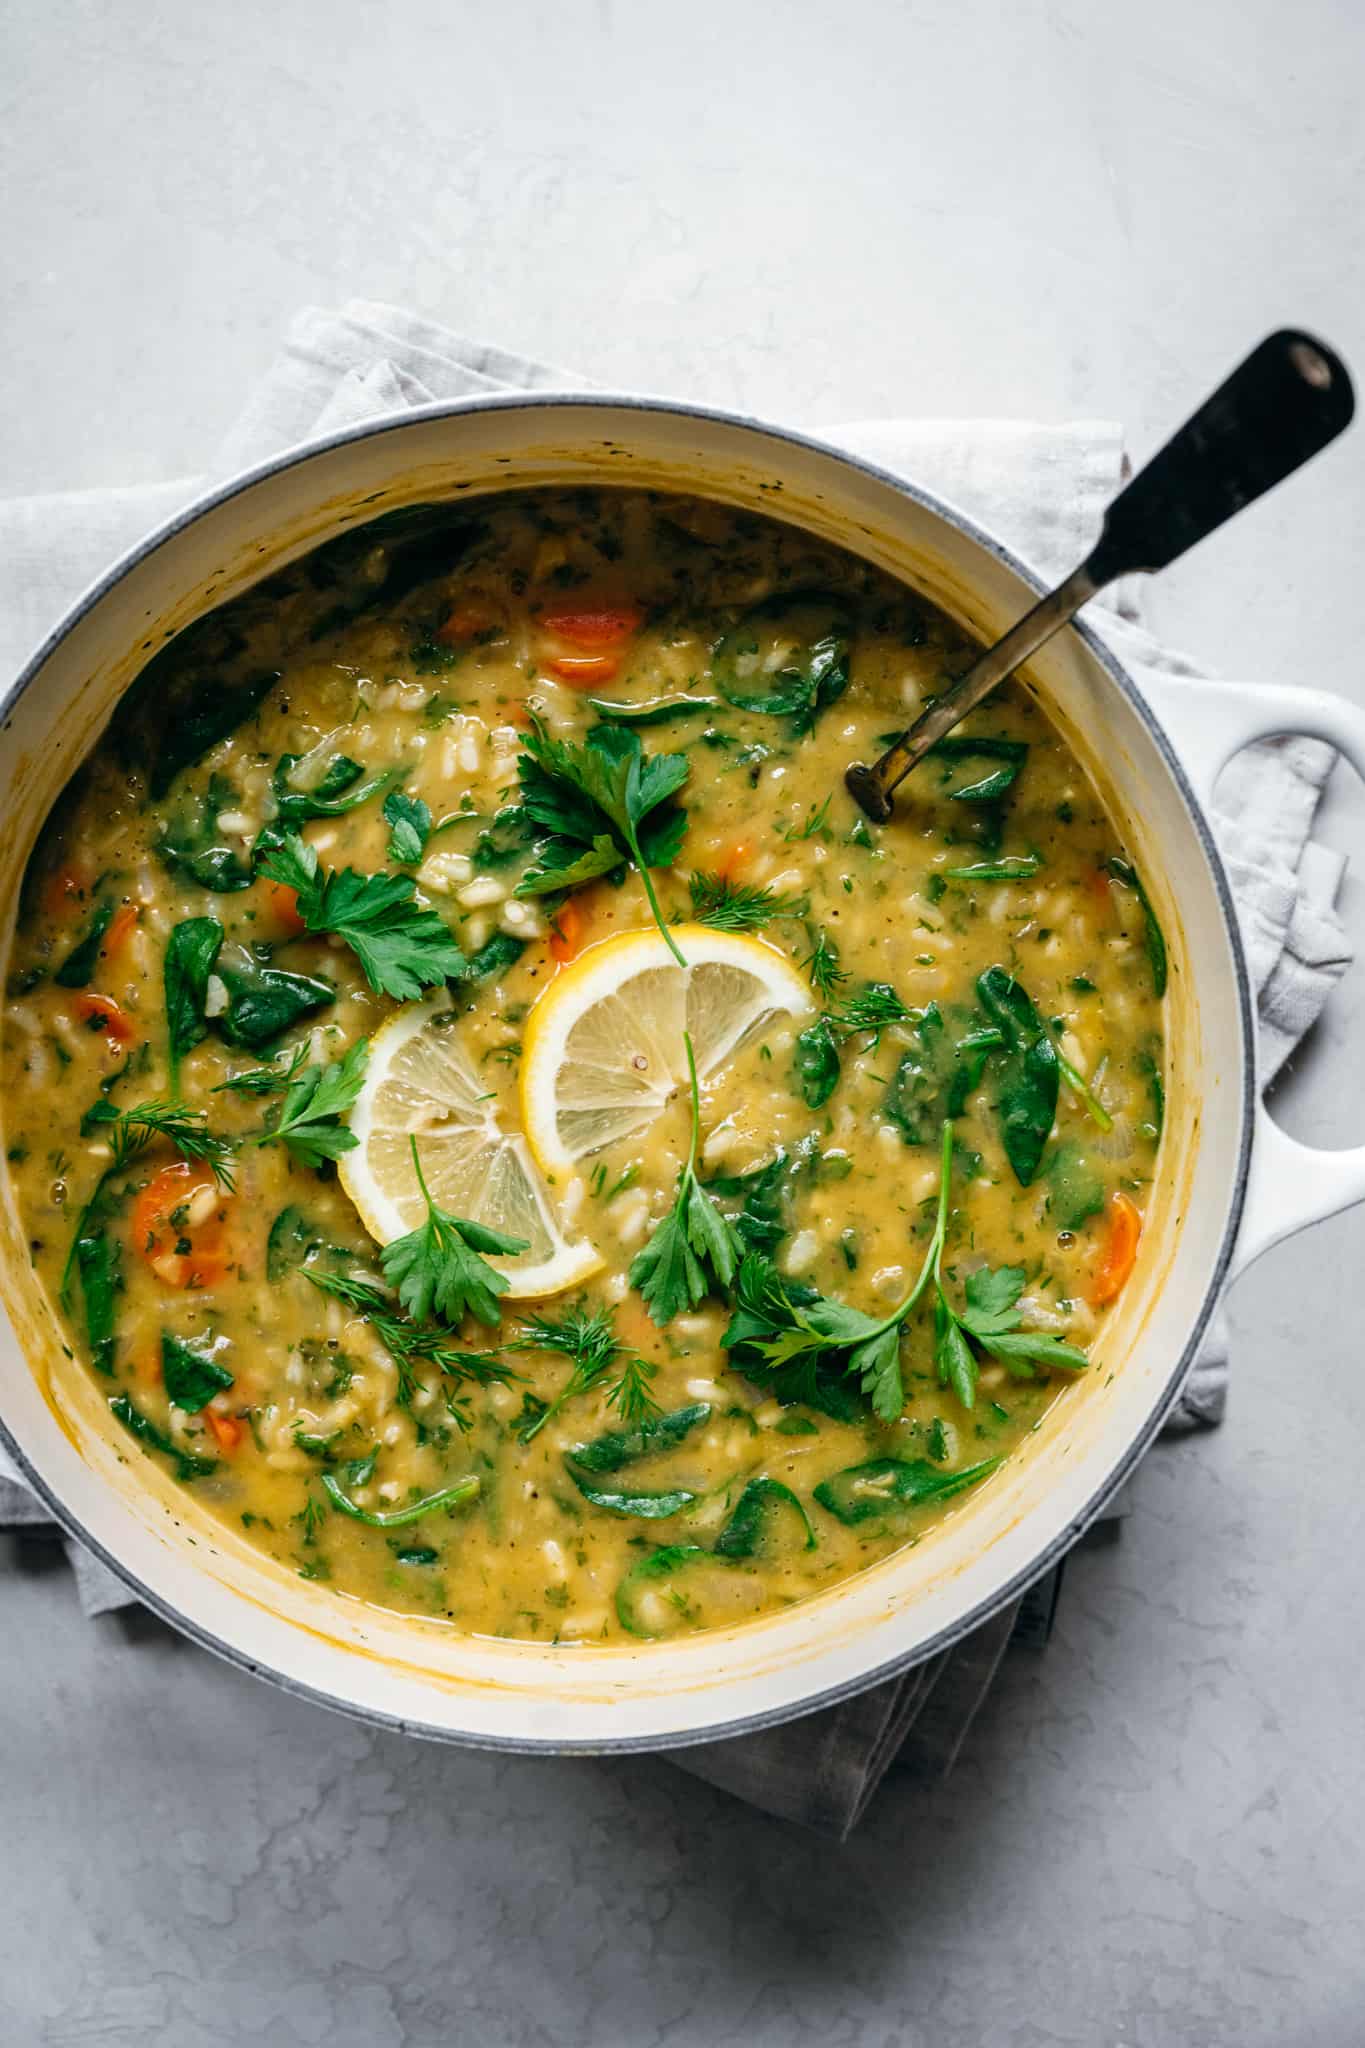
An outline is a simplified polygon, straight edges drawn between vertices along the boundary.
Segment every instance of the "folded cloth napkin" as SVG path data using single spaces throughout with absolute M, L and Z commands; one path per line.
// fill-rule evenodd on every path
M 249 399 L 205 476 L 152 486 L 0 500 L 0 675 L 13 673 L 72 599 L 122 551 L 207 484 L 299 443 L 384 414 L 431 402 L 502 391 L 590 389 L 583 379 L 516 354 L 474 343 L 395 308 L 355 300 L 336 313 L 308 308 L 293 322 L 276 362 Z M 782 1727 L 679 1752 L 675 1762 L 758 1807 L 841 1838 L 854 1826 L 893 1758 L 935 1776 L 951 1767 L 1019 1619 L 1018 1602 L 955 1647 L 854 1699 Z M 1225 775 L 1215 821 L 1241 909 L 1259 1002 L 1263 1072 L 1268 1080 L 1313 1022 L 1352 956 L 1333 907 L 1343 863 L 1308 836 L 1334 754 L 1319 742 L 1298 740 L 1249 748 Z M 897 421 L 821 429 L 827 438 L 911 478 L 983 521 L 1051 583 L 1082 559 L 1124 474 L 1121 430 L 1103 422 L 1052 426 L 996 421 Z M 1141 683 L 1144 671 L 1197 673 L 1193 665 L 1162 650 L 1140 624 L 1135 605 L 1122 594 L 1115 605 L 1097 601 L 1088 613 Z M 1218 1422 L 1225 1398 L 1228 1346 L 1220 1318 L 1168 1427 L 1177 1429 Z M 73 1542 L 67 1543 L 85 1610 L 91 1616 L 132 1601 L 127 1588 Z M 43 1510 L 0 1456 L 0 1525 L 51 1528 Z

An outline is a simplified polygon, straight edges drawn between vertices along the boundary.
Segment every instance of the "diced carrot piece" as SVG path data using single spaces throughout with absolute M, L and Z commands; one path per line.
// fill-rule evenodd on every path
M 219 1413 L 209 1406 L 203 1413 L 220 1449 L 227 1455 L 234 1453 L 240 1444 L 244 1433 L 241 1421 L 236 1417 Z
M 109 1038 L 125 1044 L 136 1037 L 136 1027 L 113 998 L 91 991 L 85 991 L 76 996 L 74 1004 L 76 1015 L 92 1029 L 105 1032 Z
M 1106 907 L 1112 907 L 1112 893 L 1109 875 L 1104 868 L 1096 868 L 1088 871 L 1086 878 L 1086 886 L 1096 902 Z
M 747 868 L 753 857 L 754 850 L 752 842 L 739 838 L 723 850 L 713 864 L 713 872 L 723 880 L 733 880 Z
M 1111 1196 L 1107 1212 L 1107 1232 L 1100 1264 L 1091 1290 L 1091 1304 L 1096 1307 L 1106 1306 L 1117 1298 L 1133 1271 L 1143 1224 L 1141 1213 L 1129 1197 L 1120 1191 Z
M 570 610 L 542 616 L 541 625 L 548 634 L 583 652 L 598 653 L 619 649 L 639 628 L 643 621 L 643 612 L 636 607 L 601 607 L 592 609 Z
M 490 604 L 471 597 L 456 605 L 438 629 L 435 637 L 443 643 L 450 644 L 470 640 L 500 624 L 501 620 Z
M 572 688 L 583 690 L 591 689 L 614 679 L 620 670 L 620 656 L 612 654 L 547 657 L 543 664 L 552 674 Z
M 583 912 L 576 900 L 570 897 L 558 910 L 551 924 L 549 944 L 550 956 L 560 965 L 572 960 L 582 947 L 586 923 Z
M 100 959 L 110 959 L 117 954 L 138 924 L 140 913 L 136 904 L 126 903 L 118 908 L 110 922 L 100 949 Z
M 48 915 L 59 916 L 86 897 L 90 884 L 90 876 L 84 871 L 71 866 L 54 871 L 47 879 L 42 890 L 42 906 Z
M 298 891 L 289 885 L 273 881 L 267 884 L 266 902 L 269 913 L 284 932 L 292 936 L 300 935 L 308 929 L 298 909 Z
M 180 1288 L 208 1287 L 222 1278 L 230 1263 L 226 1244 L 223 1199 L 207 1166 L 180 1160 L 161 1169 L 136 1196 L 131 1219 L 131 1246 L 164 1285 Z M 215 1191 L 215 1207 L 200 1220 L 192 1221 L 188 1212 L 192 1201 L 205 1187 Z

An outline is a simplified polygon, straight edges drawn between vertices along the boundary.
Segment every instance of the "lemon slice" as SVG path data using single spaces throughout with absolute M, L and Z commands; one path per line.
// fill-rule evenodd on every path
M 544 1173 L 561 1177 L 591 1152 L 648 1128 L 687 1077 L 684 1033 L 690 1034 L 700 1080 L 719 1069 L 747 1039 L 780 1016 L 805 1017 L 814 1007 L 809 988 L 788 958 L 763 940 L 687 924 L 674 932 L 687 965 L 679 966 L 658 931 L 627 932 L 588 948 L 557 975 L 537 1000 L 524 1026 L 521 1089 L 522 1123 L 537 1162 Z
M 340 1179 L 371 1235 L 384 1244 L 420 1225 L 426 1212 L 412 1164 L 410 1137 L 417 1137 L 424 1176 L 434 1202 L 447 1212 L 530 1241 L 528 1251 L 514 1257 L 489 1259 L 489 1263 L 507 1276 L 511 1300 L 545 1296 L 572 1287 L 600 1268 L 604 1259 L 588 1240 L 569 1241 L 561 1233 L 551 1199 L 522 1136 L 501 1129 L 461 1041 L 459 1020 L 444 994 L 402 1007 L 373 1035 L 364 1085 L 347 1121 L 359 1144 L 338 1159 Z

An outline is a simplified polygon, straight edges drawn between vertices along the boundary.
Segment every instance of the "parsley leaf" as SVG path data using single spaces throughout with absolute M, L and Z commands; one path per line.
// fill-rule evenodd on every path
M 205 1112 L 173 1099 L 153 1099 L 121 1111 L 102 1096 L 83 1114 L 80 1125 L 82 1136 L 101 1136 L 111 1144 L 114 1156 L 105 1173 L 113 1173 L 134 1159 L 155 1139 L 165 1139 L 188 1160 L 208 1165 L 217 1183 L 230 1193 L 234 1184 L 231 1154 L 238 1141 L 207 1130 Z
M 288 1085 L 275 1123 L 255 1136 L 256 1145 L 282 1141 L 299 1164 L 314 1168 L 356 1147 L 358 1139 L 338 1118 L 356 1099 L 363 1084 L 368 1057 L 368 1040 L 359 1039 L 338 1063 L 307 1065 Z
M 385 1278 L 396 1287 L 402 1307 L 413 1320 L 425 1323 L 434 1313 L 452 1323 L 469 1313 L 488 1326 L 498 1323 L 498 1298 L 508 1290 L 508 1279 L 487 1265 L 482 1253 L 500 1257 L 527 1251 L 530 1242 L 443 1212 L 433 1201 L 423 1178 L 415 1133 L 410 1139 L 414 1167 L 427 1210 L 426 1220 L 415 1230 L 386 1244 L 380 1255 Z
M 675 1204 L 630 1266 L 629 1283 L 641 1292 L 654 1324 L 662 1328 L 686 1307 L 696 1307 L 713 1286 L 729 1287 L 739 1264 L 739 1247 L 733 1230 L 696 1177 L 695 1168 L 699 1142 L 700 1098 L 691 1035 L 684 1034 L 691 1096 L 691 1137 L 688 1159 L 680 1175 Z
M 514 893 L 520 898 L 570 888 L 629 863 L 639 872 L 656 925 L 680 965 L 685 963 L 662 918 L 650 870 L 673 865 L 686 831 L 686 813 L 673 801 L 690 773 L 684 754 L 644 755 L 638 732 L 607 723 L 594 729 L 583 744 L 555 740 L 539 720 L 534 720 L 518 762 L 522 809 L 547 836 Z
M 466 961 L 437 913 L 418 909 L 411 877 L 320 868 L 316 851 L 292 832 L 262 862 L 263 873 L 297 891 L 298 911 L 310 933 L 335 933 L 351 947 L 373 989 L 404 1002 L 462 972 Z

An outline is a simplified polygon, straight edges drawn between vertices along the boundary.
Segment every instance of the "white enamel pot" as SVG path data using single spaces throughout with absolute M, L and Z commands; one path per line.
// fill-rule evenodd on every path
M 475 1639 L 371 1609 L 278 1568 L 209 1517 L 110 1422 L 91 1376 L 64 1357 L 56 1322 L 33 1284 L 11 1193 L 3 1203 L 0 1279 L 9 1326 L 0 1336 L 0 1436 L 59 1519 L 157 1611 L 199 1643 L 289 1689 L 371 1721 L 480 1745 L 558 1751 L 665 1747 L 713 1738 L 834 1702 L 947 1646 L 1021 1591 L 1064 1552 L 1138 1460 L 1174 1400 L 1220 1291 L 1237 1271 L 1277 1239 L 1365 1196 L 1365 1150 L 1315 1153 L 1285 1138 L 1259 1107 L 1251 999 L 1235 914 L 1204 810 L 1218 767 L 1248 739 L 1288 729 L 1330 739 L 1365 773 L 1365 716 L 1329 696 L 1173 681 L 1152 703 L 1085 628 L 1069 628 L 1036 658 L 1030 672 L 1056 723 L 1091 769 L 1140 865 L 1171 945 L 1169 1112 L 1142 1259 L 1086 1375 L 1000 1473 L 924 1541 L 807 1603 L 739 1629 L 626 1648 L 558 1647 Z M 993 639 L 1032 602 L 1040 586 L 1004 548 L 931 496 L 825 445 L 737 418 L 636 400 L 509 398 L 422 410 L 289 455 L 201 500 L 128 556 L 81 601 L 4 700 L 0 782 L 6 956 L 23 865 L 44 816 L 148 655 L 190 620 L 340 530 L 403 503 L 539 484 L 627 484 L 696 492 L 786 518 L 906 579 L 983 639 Z

